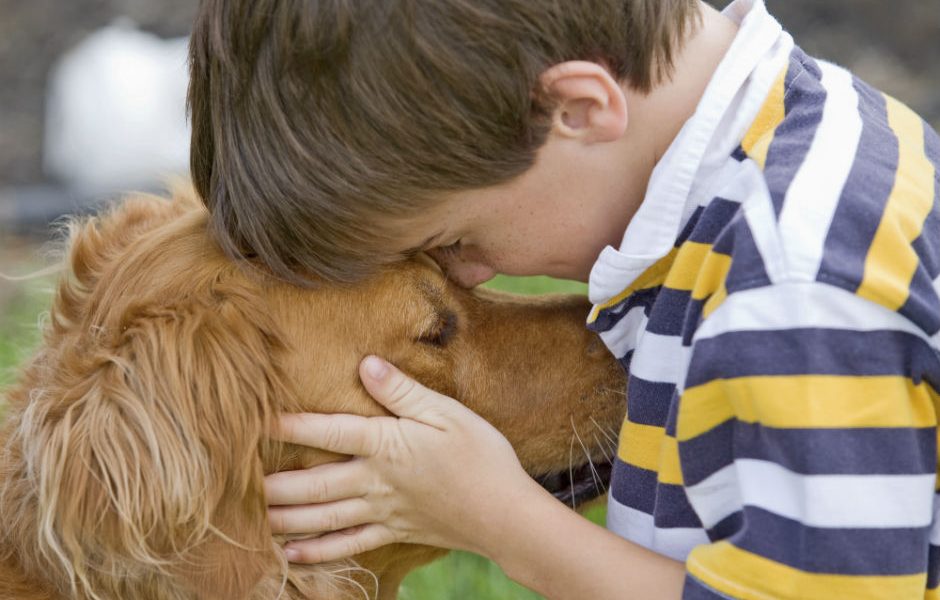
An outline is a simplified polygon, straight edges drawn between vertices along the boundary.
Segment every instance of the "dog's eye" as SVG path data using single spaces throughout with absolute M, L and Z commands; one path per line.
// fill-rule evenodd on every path
M 432 329 L 419 336 L 418 341 L 435 347 L 442 348 L 447 344 L 456 332 L 457 328 L 457 318 L 456 314 L 450 311 L 444 311 L 439 314 L 438 321 Z

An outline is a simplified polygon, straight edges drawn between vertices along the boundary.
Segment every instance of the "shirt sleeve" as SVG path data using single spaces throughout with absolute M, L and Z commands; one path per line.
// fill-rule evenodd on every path
M 780 283 L 732 294 L 701 324 L 692 340 L 677 422 L 677 436 L 687 495 L 713 542 L 695 548 L 688 558 L 685 598 L 924 598 L 937 597 L 937 533 L 933 531 L 937 465 L 937 390 L 940 374 L 936 352 L 929 337 L 902 315 L 836 286 L 804 281 Z

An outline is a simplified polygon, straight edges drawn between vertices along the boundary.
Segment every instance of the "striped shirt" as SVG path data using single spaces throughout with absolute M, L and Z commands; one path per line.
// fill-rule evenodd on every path
M 626 231 L 621 248 L 605 247 L 591 273 L 589 291 L 594 307 L 588 321 L 628 372 L 628 404 L 609 496 L 608 527 L 625 538 L 686 563 L 685 598 L 940 598 L 940 538 L 937 425 L 940 349 L 940 136 L 906 106 L 866 85 L 844 69 L 806 56 L 757 0 L 737 0 L 725 12 L 740 23 L 740 31 L 694 113 L 653 173 L 646 198 Z

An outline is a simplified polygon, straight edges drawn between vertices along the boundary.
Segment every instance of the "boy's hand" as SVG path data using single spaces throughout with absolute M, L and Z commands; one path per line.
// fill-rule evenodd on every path
M 391 543 L 403 542 L 469 550 L 486 556 L 490 541 L 497 543 L 499 532 L 493 530 L 493 516 L 522 501 L 523 495 L 542 490 L 526 475 L 508 441 L 486 421 L 456 401 L 421 386 L 381 359 L 369 356 L 360 363 L 360 376 L 369 393 L 398 417 L 363 417 L 351 415 L 284 414 L 275 435 L 278 439 L 354 456 L 348 462 L 324 464 L 305 470 L 272 474 L 264 479 L 270 524 L 274 533 L 322 535 L 316 538 L 290 542 L 284 550 L 292 562 L 315 563 L 347 557 Z

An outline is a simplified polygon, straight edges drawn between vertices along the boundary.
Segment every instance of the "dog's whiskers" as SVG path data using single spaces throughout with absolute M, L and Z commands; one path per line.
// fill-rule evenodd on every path
M 616 437 L 612 437 L 608 431 L 591 415 L 589 417 L 591 421 L 595 426 L 604 436 L 608 442 L 610 444 L 616 447 L 617 442 Z
M 621 388 L 615 388 L 603 386 L 598 386 L 598 391 L 605 393 L 610 393 L 621 396 L 626 397 L 626 390 Z
M 575 436 L 573 434 L 570 441 L 569 450 L 569 482 L 572 490 L 574 490 L 573 462 L 574 446 Z M 572 493 L 571 497 L 571 501 L 572 509 L 576 511 L 576 503 L 574 494 Z
M 582 448 L 583 451 L 588 461 L 595 487 L 596 490 L 601 493 L 605 493 L 606 489 L 602 482 L 592 458 L 590 452 L 587 448 L 578 432 L 572 416 L 570 418 L 571 423 L 574 434 Z
M 592 435 L 598 447 L 603 453 L 605 458 L 608 463 L 612 463 L 613 459 L 610 452 L 609 441 L 599 438 L 595 430 Z

